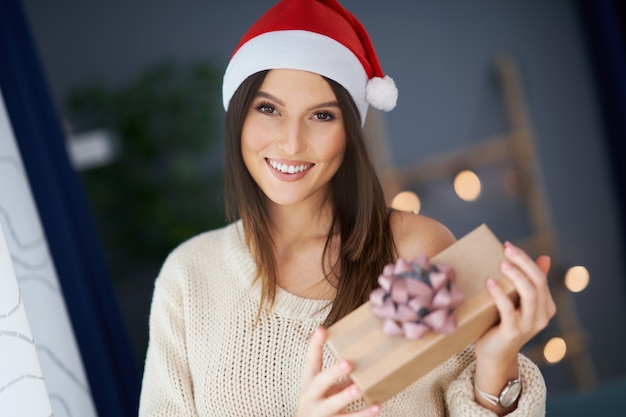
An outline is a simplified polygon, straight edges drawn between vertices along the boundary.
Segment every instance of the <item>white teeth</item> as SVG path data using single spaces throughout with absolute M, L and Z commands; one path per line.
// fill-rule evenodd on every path
M 294 174 L 295 173 L 302 172 L 309 168 L 309 166 L 307 165 L 292 165 L 282 164 L 277 162 L 273 160 L 268 160 L 271 166 L 275 169 L 284 173 Z

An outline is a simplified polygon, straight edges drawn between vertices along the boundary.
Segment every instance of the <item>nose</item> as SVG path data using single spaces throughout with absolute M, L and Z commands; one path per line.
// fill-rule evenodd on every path
M 302 121 L 295 119 L 285 120 L 281 127 L 280 137 L 277 142 L 277 146 L 284 154 L 292 156 L 292 155 L 296 155 L 302 152 L 306 149 L 306 140 L 307 130 Z

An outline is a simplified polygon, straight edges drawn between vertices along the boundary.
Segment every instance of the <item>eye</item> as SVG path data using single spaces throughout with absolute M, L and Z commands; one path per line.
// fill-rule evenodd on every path
M 313 117 L 314 119 L 324 121 L 331 121 L 335 119 L 335 116 L 329 112 L 327 112 L 321 111 L 314 114 Z
M 278 113 L 277 112 L 276 108 L 270 104 L 266 103 L 261 103 L 257 105 L 256 104 L 256 108 L 259 112 L 270 115 Z

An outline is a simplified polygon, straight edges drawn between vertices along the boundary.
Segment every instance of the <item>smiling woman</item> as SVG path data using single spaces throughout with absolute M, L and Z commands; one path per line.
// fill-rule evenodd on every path
M 502 272 L 512 280 L 520 296 L 520 305 L 515 307 L 495 280 L 487 286 L 501 316 L 500 323 L 445 363 L 383 404 L 366 404 L 358 386 L 349 379 L 352 363 L 335 360 L 325 345 L 327 328 L 368 300 L 383 267 L 399 258 L 412 259 L 419 254 L 433 256 L 456 240 L 444 225 L 425 216 L 388 209 L 366 145 L 363 129 L 368 106 L 391 111 L 398 95 L 393 81 L 383 73 L 368 35 L 360 23 L 335 0 L 283 0 L 270 9 L 243 37 L 225 72 L 223 87 L 225 114 L 225 189 L 231 225 L 201 234 L 183 243 L 169 255 L 155 284 L 150 321 L 150 334 L 140 406 L 140 416 L 233 415 L 292 416 L 367 416 L 464 415 L 487 416 L 512 412 L 517 416 L 543 416 L 546 390 L 539 369 L 518 351 L 545 326 L 556 311 L 545 279 L 550 260 L 544 257 L 535 262 L 512 244 L 505 244 Z
M 345 149 L 345 133 L 339 105 L 329 84 L 319 75 L 304 71 L 283 69 L 269 71 L 249 109 L 245 120 L 241 139 L 243 160 L 249 173 L 270 201 L 276 205 L 269 210 L 278 209 L 281 205 L 290 210 L 300 203 L 311 204 L 315 212 L 321 213 L 328 190 L 330 180 L 340 167 Z M 330 218 L 327 213 L 321 216 Z

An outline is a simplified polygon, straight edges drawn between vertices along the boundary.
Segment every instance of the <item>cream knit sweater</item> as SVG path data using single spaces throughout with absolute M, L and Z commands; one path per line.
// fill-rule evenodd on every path
M 150 339 L 145 365 L 139 411 L 141 417 L 243 416 L 292 417 L 296 409 L 301 375 L 309 338 L 316 326 L 320 325 L 328 311 L 327 302 L 300 298 L 279 289 L 274 309 L 254 325 L 260 294 L 259 287 L 251 284 L 255 273 L 255 265 L 243 240 L 242 228 L 240 221 L 218 230 L 202 234 L 184 243 L 170 254 L 156 280 L 150 317 Z M 479 406 L 474 400 L 471 378 L 473 370 L 473 352 L 470 346 L 385 403 L 381 416 L 494 416 L 491 412 Z M 537 367 L 520 354 L 520 366 L 523 379 L 523 392 L 516 410 L 510 416 L 544 416 L 546 385 Z M 334 361 L 332 355 L 327 349 L 324 356 L 326 366 Z

